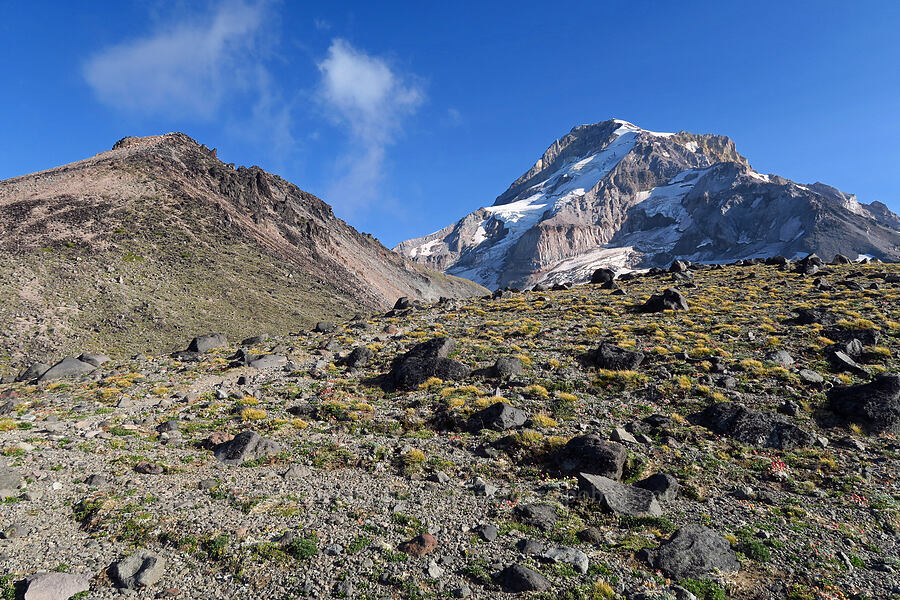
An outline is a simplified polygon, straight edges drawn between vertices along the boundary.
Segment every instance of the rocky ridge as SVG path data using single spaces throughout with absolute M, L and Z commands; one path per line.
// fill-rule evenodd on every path
M 475 284 L 410 263 L 335 217 L 327 203 L 258 167 L 239 167 L 221 162 L 214 151 L 177 132 L 164 135 L 122 140 L 111 150 L 72 164 L 0 182 L 0 363 L 42 359 L 70 348 L 70 342 L 107 351 L 138 351 L 129 341 L 139 341 L 143 351 L 168 347 L 177 339 L 223 322 L 233 337 L 266 328 L 269 333 L 284 333 L 319 320 L 390 308 L 399 296 L 425 300 L 482 294 L 484 290 Z

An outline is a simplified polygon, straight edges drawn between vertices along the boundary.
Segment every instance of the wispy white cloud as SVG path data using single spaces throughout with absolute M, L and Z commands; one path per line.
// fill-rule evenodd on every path
M 266 4 L 232 0 L 222 4 L 213 12 L 199 16 L 190 21 L 163 27 L 148 36 L 108 48 L 91 57 L 84 65 L 84 77 L 101 102 L 121 110 L 142 114 L 157 114 L 213 118 L 232 92 L 246 93 L 248 86 L 258 85 L 265 75 L 253 61 L 252 53 L 264 23 Z M 263 90 L 258 93 L 261 100 L 271 92 Z
M 327 200 L 349 214 L 369 204 L 378 197 L 387 150 L 402 130 L 405 118 L 414 113 L 424 100 L 422 88 L 399 73 L 383 59 L 369 55 L 355 48 L 343 39 L 334 39 L 328 51 L 327 57 L 318 64 L 321 80 L 317 97 L 326 114 L 347 130 L 349 151 L 337 161 L 340 176 L 328 191 Z

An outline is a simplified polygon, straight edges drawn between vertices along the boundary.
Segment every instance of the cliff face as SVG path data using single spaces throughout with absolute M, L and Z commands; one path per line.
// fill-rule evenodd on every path
M 494 203 L 427 237 L 405 241 L 394 250 L 425 265 L 472 279 L 489 287 L 527 286 L 535 283 L 584 280 L 596 266 L 630 268 L 663 265 L 674 258 L 718 262 L 756 256 L 793 255 L 813 251 L 828 255 L 838 252 L 854 257 L 865 254 L 888 260 L 900 259 L 900 220 L 882 204 L 862 205 L 854 197 L 822 184 L 805 186 L 754 171 L 729 138 L 716 135 L 648 132 L 624 121 L 614 120 L 578 127 L 552 144 L 532 168 L 515 181 Z
M 181 309 L 204 304 L 211 324 L 213 314 L 227 315 L 235 334 L 256 328 L 291 328 L 323 318 L 389 308 L 401 295 L 423 300 L 483 294 L 484 287 L 413 264 L 335 217 L 327 204 L 281 178 L 256 167 L 236 167 L 219 162 L 214 152 L 182 134 L 123 139 L 112 150 L 73 164 L 0 182 L 0 315 L 13 325 L 1 334 L 34 338 L 25 352 L 41 352 L 110 332 L 110 322 L 121 328 L 135 327 L 158 342 L 184 338 L 183 326 L 203 327 L 205 320 L 197 310 L 180 319 Z M 131 343 L 121 331 L 112 345 Z M 40 319 L 41 313 L 58 316 Z

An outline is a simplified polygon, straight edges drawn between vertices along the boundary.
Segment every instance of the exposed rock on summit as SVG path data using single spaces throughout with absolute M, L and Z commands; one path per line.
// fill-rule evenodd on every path
M 493 289 L 585 281 L 609 284 L 612 280 L 598 267 L 616 271 L 625 268 L 663 267 L 678 259 L 694 262 L 727 262 L 754 257 L 837 256 L 850 260 L 870 256 L 886 260 L 900 260 L 900 218 L 878 202 L 863 205 L 853 196 L 821 183 L 804 185 L 755 171 L 726 136 L 651 132 L 619 119 L 576 127 L 551 145 L 540 159 L 491 204 L 430 235 L 401 242 L 394 250 L 432 268 L 471 279 Z M 824 266 L 818 257 L 798 264 L 799 271 L 810 275 Z

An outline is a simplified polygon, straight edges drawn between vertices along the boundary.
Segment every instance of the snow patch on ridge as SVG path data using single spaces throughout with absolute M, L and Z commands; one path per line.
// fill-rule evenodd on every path
M 567 204 L 581 198 L 598 184 L 633 148 L 640 129 L 621 121 L 622 125 L 614 133 L 618 136 L 599 152 L 568 161 L 542 181 L 528 188 L 529 195 L 514 202 L 486 207 L 489 217 L 502 223 L 504 232 L 501 237 L 487 238 L 485 223 L 480 225 L 475 235 L 478 244 L 488 244 L 487 248 L 480 252 L 475 265 L 454 266 L 447 270 L 448 273 L 473 280 L 489 288 L 497 286 L 499 277 L 497 265 L 502 263 L 507 253 L 523 234 L 544 219 L 549 210 L 552 214 Z

